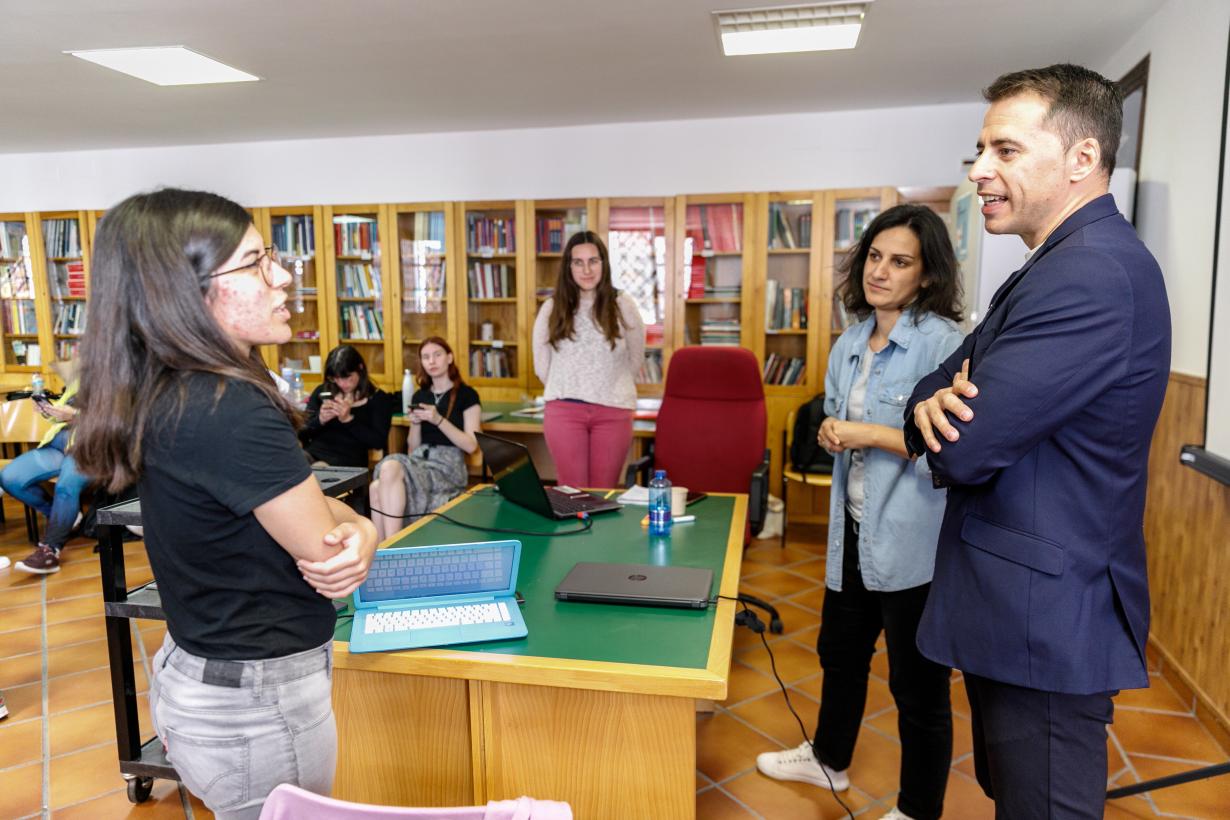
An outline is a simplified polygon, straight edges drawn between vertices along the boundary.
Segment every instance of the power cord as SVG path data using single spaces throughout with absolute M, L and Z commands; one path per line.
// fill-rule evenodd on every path
M 402 520 L 435 516 L 463 528 L 486 532 L 534 536 L 552 537 L 573 535 L 588 532 L 593 527 L 593 518 L 586 512 L 576 512 L 576 518 L 582 522 L 580 527 L 569 530 L 551 532 L 531 531 L 512 528 L 503 528 L 473 524 L 455 519 L 445 513 L 434 511 L 428 511 L 420 513 L 407 513 L 399 515 L 387 513 L 369 505 L 370 511 L 392 518 L 397 518 Z
M 781 690 L 788 709 L 798 725 L 802 736 L 815 757 L 814 747 L 803 722 L 791 702 L 786 685 L 778 673 L 773 652 L 765 636 L 766 626 L 748 604 L 760 607 L 770 614 L 771 620 L 768 629 L 772 634 L 782 634 L 784 626 L 776 609 L 765 601 L 744 593 L 740 593 L 735 597 L 719 595 L 711 603 L 716 604 L 718 599 L 731 600 L 741 605 L 742 609 L 736 613 L 735 620 L 736 626 L 745 626 L 759 636 L 768 655 L 773 675 Z M 826 767 L 817 759 L 827 782 L 831 794 L 850 819 L 854 820 L 853 812 L 842 800 L 834 787 Z

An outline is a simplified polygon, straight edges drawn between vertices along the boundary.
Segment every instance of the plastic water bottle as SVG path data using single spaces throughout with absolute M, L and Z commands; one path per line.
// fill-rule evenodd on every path
M 669 536 L 672 527 L 671 512 L 671 482 L 667 479 L 665 470 L 657 470 L 649 484 L 649 534 L 651 538 L 658 536 Z
M 33 396 L 43 396 L 45 393 L 45 385 L 44 378 L 41 373 L 35 373 L 32 377 L 32 383 L 31 392 Z
M 301 373 L 296 370 L 293 374 L 293 378 L 291 383 L 292 387 L 292 394 L 295 402 L 299 403 L 303 401 L 304 397 L 304 385 Z
M 402 402 L 402 414 L 407 417 L 410 413 L 411 401 L 414 392 L 412 379 L 410 369 L 405 369 L 401 388 Z

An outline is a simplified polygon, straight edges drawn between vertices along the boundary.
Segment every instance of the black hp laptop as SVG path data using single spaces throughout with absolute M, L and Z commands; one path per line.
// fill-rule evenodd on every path
M 703 609 L 709 606 L 713 575 L 712 570 L 690 567 L 578 562 L 556 588 L 555 596 L 558 600 Z
M 621 509 L 620 504 L 574 488 L 558 487 L 544 487 L 527 448 L 516 442 L 478 432 L 477 439 L 485 461 L 501 493 L 511 501 L 549 518 L 558 519 L 575 518 L 578 512 L 595 513 Z

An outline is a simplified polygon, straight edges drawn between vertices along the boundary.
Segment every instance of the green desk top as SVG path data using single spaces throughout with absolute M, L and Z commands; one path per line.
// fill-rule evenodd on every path
M 702 669 L 707 663 L 714 622 L 714 606 L 704 611 L 556 601 L 553 590 L 577 561 L 660 564 L 708 568 L 714 572 L 713 595 L 720 589 L 724 562 L 731 534 L 735 497 L 711 496 L 688 507 L 697 517 L 696 522 L 676 525 L 670 538 L 651 540 L 640 522 L 647 508 L 632 506 L 620 511 L 595 515 L 590 532 L 566 536 L 490 534 L 464 528 L 434 517 L 387 546 L 410 546 L 454 543 L 501 538 L 519 538 L 523 546 L 517 588 L 525 599 L 522 612 L 529 634 L 525 639 L 448 647 L 458 651 Z M 490 488 L 484 486 L 445 512 L 452 518 L 471 524 L 549 533 L 576 529 L 578 521 L 552 522 L 501 498 Z M 342 615 L 334 638 L 349 641 L 351 618 Z M 743 525 L 739 521 L 738 539 L 741 546 Z

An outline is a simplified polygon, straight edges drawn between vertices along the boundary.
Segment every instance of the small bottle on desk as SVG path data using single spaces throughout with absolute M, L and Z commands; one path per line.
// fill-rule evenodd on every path
M 658 536 L 669 536 L 671 529 L 671 485 L 664 470 L 657 470 L 649 484 L 649 534 L 651 538 Z

